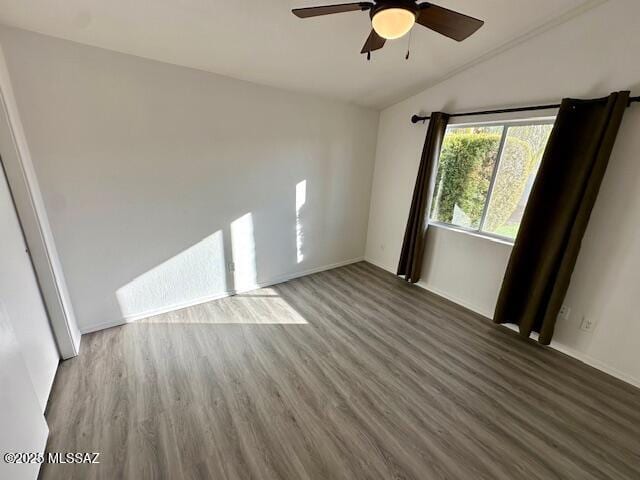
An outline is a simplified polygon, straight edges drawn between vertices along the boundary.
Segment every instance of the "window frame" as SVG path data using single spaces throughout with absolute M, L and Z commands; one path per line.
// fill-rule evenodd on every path
M 484 226 L 492 195 L 496 179 L 500 166 L 509 128 L 515 126 L 546 125 L 554 125 L 556 118 L 556 111 L 553 114 L 528 118 L 502 119 L 496 119 L 488 121 L 476 121 L 450 122 L 447 127 L 447 131 L 451 128 L 488 127 L 494 127 L 499 126 L 503 127 L 498 150 L 496 154 L 496 159 L 486 197 L 482 215 L 479 224 L 478 228 L 473 228 L 439 221 L 431 218 L 431 210 L 428 214 L 428 224 L 436 227 L 440 227 L 489 239 L 507 243 L 512 245 L 516 239 L 509 237 L 481 230 Z M 438 156 L 438 161 L 432 172 L 434 180 L 440 165 L 440 161 Z M 430 199 L 432 200 L 434 189 L 430 193 Z

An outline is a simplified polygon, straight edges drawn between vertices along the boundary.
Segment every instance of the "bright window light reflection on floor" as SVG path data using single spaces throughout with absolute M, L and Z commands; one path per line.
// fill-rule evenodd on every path
M 299 325 L 308 323 L 287 301 L 280 296 L 275 288 L 262 288 L 228 297 L 176 311 L 140 320 L 136 323 L 155 324 L 204 324 L 221 325 L 240 324 L 263 325 L 278 325 L 282 324 Z
M 296 241 L 297 263 L 301 263 L 304 259 L 303 249 L 304 235 L 301 220 L 302 209 L 306 202 L 306 180 L 303 180 L 296 185 Z

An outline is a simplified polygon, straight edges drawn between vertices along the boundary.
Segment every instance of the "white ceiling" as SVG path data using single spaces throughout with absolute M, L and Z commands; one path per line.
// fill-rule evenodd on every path
M 335 0 L 0 0 L 0 23 L 14 26 L 90 45 L 217 73 L 262 84 L 327 96 L 378 108 L 384 107 L 436 82 L 482 57 L 550 24 L 577 14 L 590 5 L 603 1 L 585 0 L 439 0 L 434 3 L 486 20 L 483 28 L 460 44 L 417 25 L 413 32 L 410 60 L 404 61 L 408 38 L 388 42 L 384 49 L 374 53 L 370 63 L 359 52 L 370 30 L 370 22 L 367 12 L 354 12 L 302 20 L 291 15 L 290 8 L 342 2 Z

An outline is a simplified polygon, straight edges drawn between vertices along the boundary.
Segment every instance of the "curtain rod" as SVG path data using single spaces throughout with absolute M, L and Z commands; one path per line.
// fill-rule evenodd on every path
M 478 115 L 493 114 L 506 113 L 519 112 L 551 109 L 560 107 L 560 104 L 552 104 L 550 105 L 544 105 L 512 108 L 489 110 L 472 112 L 458 113 L 449 114 L 450 117 L 456 117 Z M 413 115 L 410 122 L 414 123 L 423 122 L 430 119 L 430 116 Z M 640 96 L 639 96 L 629 98 L 629 106 L 635 102 L 640 102 Z

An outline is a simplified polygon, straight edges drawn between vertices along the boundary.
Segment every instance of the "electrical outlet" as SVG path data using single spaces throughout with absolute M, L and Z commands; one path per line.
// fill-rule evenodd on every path
M 232 261 L 231 261 L 227 263 L 227 268 L 229 273 L 234 273 L 235 271 L 235 263 Z
M 562 306 L 558 314 L 559 319 L 567 320 L 569 319 L 571 311 L 570 307 L 566 305 L 562 305 Z
M 594 319 L 586 316 L 583 316 L 580 324 L 580 328 L 584 331 L 588 332 L 592 332 L 594 330 L 596 323 Z

